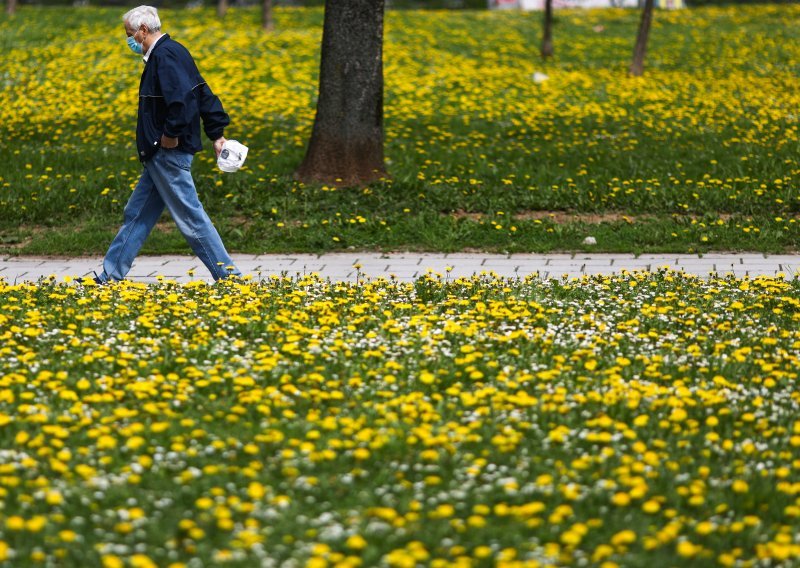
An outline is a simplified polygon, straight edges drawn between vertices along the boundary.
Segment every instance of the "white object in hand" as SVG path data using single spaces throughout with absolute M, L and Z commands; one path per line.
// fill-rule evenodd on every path
M 247 156 L 248 151 L 248 147 L 235 140 L 226 140 L 218 157 L 217 164 L 221 171 L 230 173 L 235 172 L 241 168 Z

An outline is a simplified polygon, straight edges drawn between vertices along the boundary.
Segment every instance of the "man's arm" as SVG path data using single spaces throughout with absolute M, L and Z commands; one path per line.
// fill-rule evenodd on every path
M 215 152 L 218 158 L 225 140 L 224 135 L 224 130 L 230 123 L 230 119 L 228 115 L 224 110 L 220 99 L 214 94 L 205 82 L 196 87 L 195 92 L 198 103 L 199 110 L 205 133 L 214 143 Z

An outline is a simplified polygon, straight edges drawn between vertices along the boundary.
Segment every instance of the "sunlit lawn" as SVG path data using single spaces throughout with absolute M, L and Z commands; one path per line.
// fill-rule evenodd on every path
M 800 280 L 699 278 L 663 271 L 572 280 L 504 280 L 487 273 L 467 280 L 431 275 L 410 284 L 384 280 L 334 283 L 312 277 L 149 285 L 125 282 L 106 287 L 50 280 L 14 285 L 0 279 L 0 564 L 7 566 L 481 566 L 790 566 L 800 563 L 800 433 L 798 381 L 800 346 Z M 797 52 L 796 6 L 760 7 L 658 13 L 645 79 L 624 76 L 637 18 L 626 11 L 559 12 L 555 60 L 545 65 L 536 59 L 538 16 L 509 13 L 388 12 L 386 38 L 386 125 L 390 180 L 365 188 L 302 187 L 293 181 L 313 117 L 321 10 L 277 9 L 277 33 L 261 35 L 255 10 L 232 9 L 223 27 L 209 11 L 164 11 L 165 29 L 189 45 L 235 121 L 227 134 L 251 146 L 246 169 L 230 177 L 214 171 L 208 151 L 194 168 L 201 195 L 232 249 L 243 251 L 387 248 L 545 250 L 577 248 L 589 233 L 607 250 L 706 250 L 717 247 L 783 250 L 797 245 Z M 0 119 L 11 136 L 0 138 L 0 240 L 7 251 L 102 254 L 121 218 L 122 206 L 140 170 L 132 149 L 139 61 L 127 52 L 117 10 L 24 8 L 13 22 L 0 18 Z M 176 233 L 158 229 L 148 251 L 187 250 Z M 530 79 L 537 69 L 550 75 L 544 84 Z
M 385 93 L 386 152 L 391 180 L 365 188 L 301 187 L 291 177 L 303 156 L 314 114 L 322 9 L 276 8 L 276 33 L 262 34 L 256 9 L 232 9 L 223 23 L 210 10 L 163 10 L 164 29 L 191 49 L 211 86 L 221 97 L 234 122 L 226 134 L 251 146 L 246 170 L 230 176 L 215 170 L 210 149 L 196 159 L 195 172 L 201 196 L 230 248 L 240 252 L 317 251 L 348 248 L 453 250 L 475 248 L 503 251 L 577 250 L 588 234 L 597 237 L 596 250 L 639 252 L 738 249 L 769 251 L 796 249 L 800 206 L 796 72 L 800 56 L 797 26 L 785 25 L 800 16 L 798 5 L 762 5 L 656 13 L 644 79 L 631 79 L 626 74 L 638 22 L 637 10 L 558 11 L 555 35 L 556 57 L 545 65 L 538 57 L 540 15 L 522 13 L 390 11 L 386 14 Z M 126 47 L 118 9 L 23 7 L 13 20 L 0 15 L 0 119 L 7 134 L 0 143 L 0 245 L 4 250 L 51 254 L 102 253 L 118 226 L 123 205 L 141 170 L 134 152 L 135 103 L 141 63 Z M 167 219 L 150 240 L 148 252 L 188 250 Z M 532 80 L 537 70 L 550 76 L 543 84 Z
M 331 283 L 312 278 L 183 285 L 121 283 L 107 288 L 49 282 L 0 287 L 0 557 L 7 565 L 124 566 L 427 565 L 786 566 L 800 562 L 797 538 L 800 431 L 797 382 L 800 351 L 800 281 L 708 279 L 664 272 L 568 281 L 509 281 L 486 275 L 454 281 L 432 276 L 407 284 L 389 282 Z

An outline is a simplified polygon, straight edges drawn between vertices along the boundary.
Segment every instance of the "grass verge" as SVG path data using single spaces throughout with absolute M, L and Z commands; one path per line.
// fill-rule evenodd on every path
M 0 281 L 0 468 L 0 564 L 135 565 L 306 563 L 360 565 L 523 563 L 562 565 L 611 562 L 620 566 L 699 566 L 800 561 L 794 528 L 800 511 L 795 488 L 800 458 L 797 381 L 800 361 L 800 280 L 699 278 L 662 271 L 572 280 L 507 280 L 486 276 L 448 281 L 428 276 L 408 285 L 380 280 L 350 284 L 287 278 L 147 286 L 128 282 L 104 287 L 48 281 L 12 286 Z

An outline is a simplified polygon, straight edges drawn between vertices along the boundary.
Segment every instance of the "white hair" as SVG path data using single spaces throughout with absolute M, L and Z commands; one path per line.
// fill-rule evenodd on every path
M 156 8 L 151 6 L 141 5 L 127 12 L 123 17 L 123 22 L 128 24 L 134 29 L 139 29 L 143 23 L 149 32 L 156 32 L 161 30 L 161 22 Z

